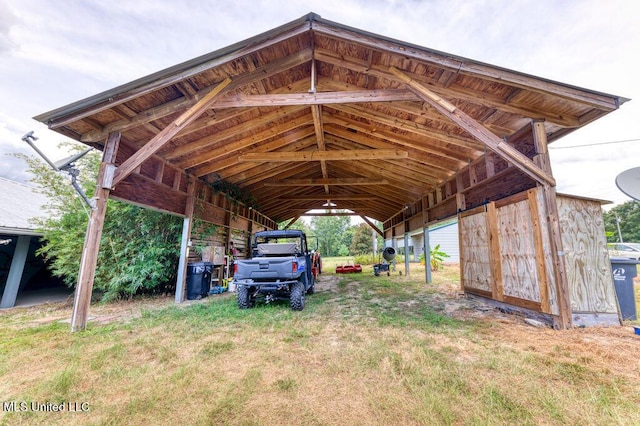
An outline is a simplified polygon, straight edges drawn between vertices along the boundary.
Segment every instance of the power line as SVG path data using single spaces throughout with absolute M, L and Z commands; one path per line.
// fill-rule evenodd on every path
M 623 143 L 640 141 L 640 138 L 637 139 L 633 139 L 614 141 L 603 142 L 590 144 L 577 145 L 561 147 L 551 146 L 549 146 L 549 149 L 564 149 L 575 148 L 605 145 Z

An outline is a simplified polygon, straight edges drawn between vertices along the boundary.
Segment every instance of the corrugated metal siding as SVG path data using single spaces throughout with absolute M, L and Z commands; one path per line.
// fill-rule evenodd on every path
M 0 233 L 19 235 L 36 235 L 36 227 L 31 221 L 33 218 L 45 215 L 44 206 L 48 201 L 46 196 L 37 192 L 34 187 L 0 177 Z

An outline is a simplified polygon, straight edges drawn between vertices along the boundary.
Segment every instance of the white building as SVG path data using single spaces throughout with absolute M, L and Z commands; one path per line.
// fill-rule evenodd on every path
M 40 235 L 32 219 L 42 216 L 45 212 L 44 207 L 48 200 L 46 196 L 36 191 L 34 187 L 0 177 L 0 308 L 10 308 L 14 306 L 19 294 L 25 287 L 29 281 L 42 271 L 46 272 L 43 260 L 35 256 L 35 252 L 40 246 Z

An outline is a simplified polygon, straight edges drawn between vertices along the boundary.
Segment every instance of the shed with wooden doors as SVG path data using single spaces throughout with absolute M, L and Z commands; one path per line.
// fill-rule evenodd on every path
M 549 315 L 557 327 L 564 328 L 573 324 L 565 242 L 578 238 L 573 228 L 564 229 L 546 145 L 615 110 L 628 99 L 552 81 L 395 40 L 332 22 L 313 13 L 254 37 L 96 95 L 35 117 L 53 130 L 104 152 L 98 183 L 98 201 L 90 220 L 77 289 L 72 329 L 77 330 L 85 326 L 106 201 L 110 197 L 184 216 L 183 255 L 185 259 L 193 217 L 244 233 L 297 219 L 311 209 L 351 209 L 371 224 L 371 218 L 383 222 L 385 239 L 395 239 L 414 229 L 425 229 L 429 224 L 476 208 L 490 210 L 490 206 L 518 196 L 537 209 L 535 231 L 541 234 L 543 257 L 533 270 L 546 272 Z M 467 267 L 486 264 L 490 253 L 486 250 L 464 260 Z M 176 301 L 182 299 L 184 273 L 180 273 Z M 501 222 L 484 220 L 494 236 Z M 478 267 L 486 281 L 496 276 Z M 486 291 L 482 294 L 499 300 L 499 292 Z M 478 228 L 462 226 L 463 231 L 475 235 Z M 544 311 L 545 301 L 528 307 Z M 521 303 L 503 293 L 503 302 Z M 588 285 L 610 286 L 606 280 Z M 472 243 L 466 234 L 462 243 Z

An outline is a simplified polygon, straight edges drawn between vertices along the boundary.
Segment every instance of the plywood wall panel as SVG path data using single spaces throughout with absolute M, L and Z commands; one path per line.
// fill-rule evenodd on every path
M 601 208 L 598 202 L 570 197 L 558 196 L 558 209 L 561 226 L 563 230 L 562 239 L 571 299 L 572 312 L 609 313 L 618 313 L 609 257 L 606 248 L 606 240 Z
M 492 277 L 490 263 L 488 234 L 486 223 L 486 212 L 466 216 L 462 216 L 459 221 L 460 245 L 461 269 L 461 274 L 462 286 L 477 289 L 488 292 L 492 292 Z
M 499 242 L 500 246 L 504 295 L 532 301 L 540 302 L 540 292 L 538 281 L 534 236 L 528 200 L 504 206 L 497 210 Z

